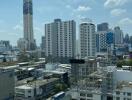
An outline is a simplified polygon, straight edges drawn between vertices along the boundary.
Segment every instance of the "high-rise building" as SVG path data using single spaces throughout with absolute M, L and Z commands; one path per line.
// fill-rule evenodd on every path
M 59 57 L 74 57 L 75 55 L 75 47 L 76 43 L 75 45 L 76 39 L 76 25 L 75 21 L 72 20 L 68 21 L 61 21 L 61 19 L 55 19 L 53 23 L 46 24 L 45 26 L 45 30 L 46 46 L 46 56 Z
M 24 23 L 23 21 L 24 25 L 24 39 L 27 41 L 28 45 L 27 47 L 29 47 L 25 49 L 30 50 L 34 50 L 35 48 L 35 43 L 33 31 L 33 13 L 32 0 L 23 0 L 23 17 L 24 21 L 23 19 Z
M 100 23 L 102 24 L 98 24 L 97 27 L 97 31 L 108 31 L 109 30 L 109 26 L 108 23 Z
M 41 50 L 45 51 L 45 45 L 46 47 L 45 43 L 46 41 L 45 40 L 45 36 L 42 36 L 41 43 Z
M 100 53 L 101 52 L 107 52 L 108 45 L 107 44 L 106 39 L 107 31 L 99 31 L 97 32 L 98 36 L 98 42 L 96 44 L 98 45 L 95 47 L 98 47 Z M 96 41 L 97 41 L 97 40 L 96 39 Z
M 17 47 L 18 47 L 20 51 L 25 51 L 26 50 L 28 45 L 26 40 L 22 38 L 20 38 L 17 42 Z
M 121 29 L 120 30 L 120 26 L 119 28 L 118 26 L 114 28 L 115 38 L 115 44 L 123 44 L 123 33 Z
M 95 25 L 91 22 L 82 22 L 80 25 L 80 48 L 81 56 L 82 58 L 89 57 L 95 57 L 96 55 L 96 38 Z
M 129 42 L 129 37 L 130 39 L 129 34 L 126 34 L 124 38 L 124 43 L 128 44 Z

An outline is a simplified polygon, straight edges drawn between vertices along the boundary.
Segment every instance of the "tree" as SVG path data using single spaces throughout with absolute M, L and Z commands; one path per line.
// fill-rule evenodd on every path
M 55 92 L 58 92 L 66 90 L 68 87 L 66 84 L 59 83 L 55 85 Z
M 117 62 L 117 67 L 122 68 L 123 64 L 124 66 L 126 62 L 123 60 L 119 60 L 121 61 Z

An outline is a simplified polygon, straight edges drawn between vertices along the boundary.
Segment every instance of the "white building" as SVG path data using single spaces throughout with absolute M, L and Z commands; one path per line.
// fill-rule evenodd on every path
M 32 80 L 27 83 L 23 84 L 25 85 L 16 86 L 15 89 L 15 100 L 42 100 L 47 96 L 54 91 L 54 87 L 56 83 L 57 84 L 59 83 L 59 79 L 57 78 L 51 78 L 49 79 L 39 79 L 34 81 Z
M 76 25 L 75 21 L 71 20 L 72 21 L 62 21 L 59 19 L 55 19 L 53 23 L 46 24 L 45 26 L 45 30 L 46 44 L 46 56 L 62 57 L 74 57 L 75 53 L 75 47 L 76 43 L 75 45 L 76 39 Z
M 132 79 L 131 75 L 132 77 L 132 72 L 128 70 L 117 70 L 114 74 L 115 80 L 115 84 L 116 82 L 115 87 L 115 88 L 113 92 L 113 100 L 132 100 Z
M 119 82 L 113 94 L 113 100 L 132 100 L 132 82 L 128 82 L 122 81 L 124 82 Z
M 35 100 L 35 92 L 34 94 L 35 90 L 35 87 L 26 85 L 22 85 L 22 86 L 15 87 L 15 94 L 16 92 L 15 97 L 18 97 L 15 99 L 23 99 L 24 98 L 26 100 Z
M 79 29 L 80 27 L 80 47 L 81 51 L 80 49 L 81 55 L 82 58 L 89 57 L 95 57 L 96 53 L 96 40 L 95 25 L 91 22 L 83 22 L 81 23 Z

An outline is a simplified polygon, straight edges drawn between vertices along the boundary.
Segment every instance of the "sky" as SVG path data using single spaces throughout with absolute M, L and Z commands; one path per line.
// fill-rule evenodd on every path
M 132 0 L 33 0 L 33 13 L 34 33 L 34 38 L 36 39 L 38 46 L 41 42 L 41 38 L 44 34 L 44 25 L 47 23 L 53 22 L 54 19 L 59 18 L 65 21 L 68 20 L 74 20 L 77 22 L 77 26 L 75 27 L 80 27 L 78 26 L 81 18 L 88 18 L 92 20 L 95 25 L 105 22 L 109 23 L 110 28 L 114 28 L 116 26 L 120 26 L 124 33 L 124 34 L 128 33 L 128 34 L 132 35 L 132 9 L 131 4 L 132 6 Z M 8 40 L 10 41 L 12 45 L 16 45 L 18 39 L 23 37 L 23 0 L 1 0 L 0 5 L 0 40 Z M 78 28 L 77 29 L 77 35 L 78 33 Z

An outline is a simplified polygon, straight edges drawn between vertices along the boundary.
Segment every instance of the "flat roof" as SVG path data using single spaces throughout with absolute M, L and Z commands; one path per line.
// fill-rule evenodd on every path
M 58 70 L 53 71 L 45 70 L 43 71 L 46 72 L 56 74 L 63 74 L 67 72 L 56 71 Z
M 12 66 L 0 67 L 0 69 L 14 69 L 20 66 L 16 65 L 13 65 L 15 66 Z
M 26 87 L 27 86 L 32 87 L 36 86 L 40 86 L 45 85 L 51 82 L 53 82 L 59 80 L 59 78 L 52 78 L 48 79 L 39 79 L 34 81 L 33 79 L 33 81 L 31 80 L 28 84 L 27 81 L 28 80 L 24 80 L 23 82 L 27 82 L 26 83 L 22 85 L 23 86 L 23 89 L 25 89 L 24 86 Z M 19 87 L 19 86 L 18 85 L 18 87 Z M 21 87 L 21 88 L 22 88 L 22 87 Z
M 17 89 L 28 89 L 26 90 L 30 89 L 33 89 L 33 87 L 28 85 L 23 85 L 15 87 Z

